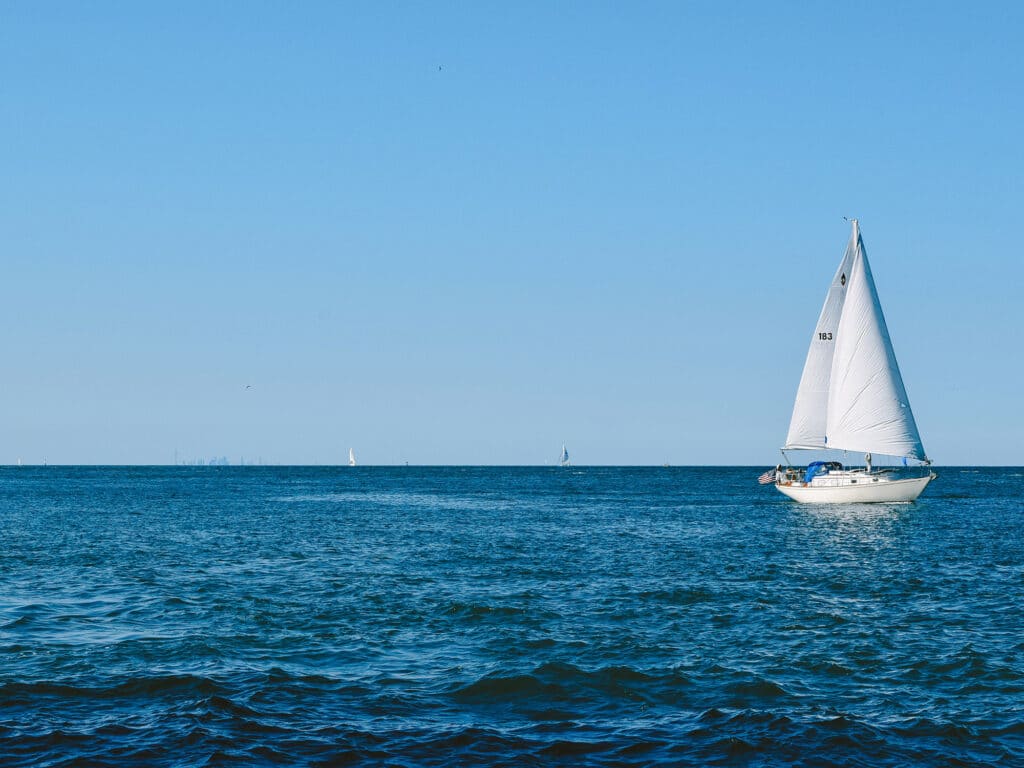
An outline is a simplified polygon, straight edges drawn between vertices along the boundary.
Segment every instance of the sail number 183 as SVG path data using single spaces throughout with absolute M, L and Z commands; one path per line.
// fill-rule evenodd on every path
M 830 341 L 834 338 L 832 332 L 819 332 L 818 336 L 819 340 Z

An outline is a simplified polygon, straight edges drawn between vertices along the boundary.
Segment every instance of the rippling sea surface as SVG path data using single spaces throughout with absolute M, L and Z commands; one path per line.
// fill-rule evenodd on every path
M 762 468 L 345 468 L 4 468 L 0 475 L 0 764 L 17 765 L 609 765 L 1024 765 L 1024 469 L 945 469 L 915 505 L 800 506 L 754 481 Z

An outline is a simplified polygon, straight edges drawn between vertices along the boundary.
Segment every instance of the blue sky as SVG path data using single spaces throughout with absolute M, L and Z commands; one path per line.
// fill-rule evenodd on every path
M 775 464 L 785 433 L 810 334 L 849 233 L 842 216 L 859 216 L 889 327 L 926 448 L 939 464 L 1024 464 L 1019 245 L 1024 9 L 1020 4 L 868 3 L 375 4 L 23 3 L 0 5 L 0 233 L 4 395 L 0 402 L 0 462 L 151 463 L 219 455 L 284 463 L 342 463 L 352 445 L 363 463 L 553 463 L 564 440 L 580 464 Z

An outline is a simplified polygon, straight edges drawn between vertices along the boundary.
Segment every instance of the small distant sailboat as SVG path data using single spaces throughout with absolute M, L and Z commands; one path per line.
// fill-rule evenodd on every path
M 854 218 L 850 242 L 833 279 L 813 335 L 798 390 L 783 456 L 786 450 L 842 450 L 864 454 L 865 468 L 849 468 L 836 461 L 811 461 L 805 469 L 775 467 L 758 478 L 762 484 L 772 483 L 785 495 L 802 503 L 912 502 L 936 476 L 925 453 L 892 346 L 857 222 Z M 902 467 L 872 468 L 872 453 L 902 459 Z
M 570 466 L 569 454 L 566 448 L 565 444 L 563 444 L 562 449 L 560 456 L 559 462 L 559 466 L 564 467 Z
M 348 466 L 352 467 L 356 466 L 356 461 L 354 453 L 354 449 L 350 448 L 349 453 Z

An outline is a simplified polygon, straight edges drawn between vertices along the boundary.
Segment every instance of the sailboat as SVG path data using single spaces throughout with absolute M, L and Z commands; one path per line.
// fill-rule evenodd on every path
M 778 466 L 761 477 L 761 482 L 772 482 L 784 495 L 803 503 L 906 502 L 914 501 L 937 474 L 931 471 L 900 373 L 871 272 L 857 220 L 853 218 L 851 239 L 832 281 L 812 338 L 798 390 L 783 455 L 789 450 L 829 450 L 864 454 L 865 467 L 850 468 L 837 461 L 810 461 L 805 469 Z M 872 454 L 897 458 L 902 466 L 872 467 Z
M 563 444 L 562 449 L 560 456 L 559 462 L 559 466 L 564 467 L 570 466 L 569 454 L 566 448 L 565 444 Z
M 351 447 L 349 451 L 349 456 L 348 463 L 350 467 L 356 466 L 356 460 L 354 455 L 354 451 Z

